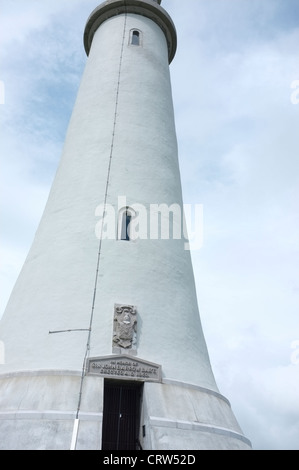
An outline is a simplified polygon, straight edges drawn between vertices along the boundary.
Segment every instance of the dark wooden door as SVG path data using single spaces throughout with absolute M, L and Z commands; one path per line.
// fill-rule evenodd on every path
M 137 383 L 105 381 L 104 390 L 103 428 L 102 431 L 102 450 L 132 450 L 139 449 L 138 441 L 140 422 L 140 411 L 141 403 L 142 385 Z

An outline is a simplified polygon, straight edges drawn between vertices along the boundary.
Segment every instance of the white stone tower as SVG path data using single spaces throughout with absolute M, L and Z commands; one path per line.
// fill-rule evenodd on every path
M 184 237 L 177 236 L 182 222 L 177 213 L 168 238 L 164 239 L 167 208 L 183 208 L 169 68 L 176 51 L 176 32 L 173 22 L 157 0 L 108 0 L 94 10 L 86 23 L 84 43 L 88 59 L 67 133 L 60 163 L 40 225 L 1 322 L 0 339 L 5 347 L 5 364 L 0 365 L 0 449 L 167 449 L 251 449 L 250 442 L 244 436 L 233 414 L 228 400 L 220 394 L 214 379 L 200 322 L 191 259 Z

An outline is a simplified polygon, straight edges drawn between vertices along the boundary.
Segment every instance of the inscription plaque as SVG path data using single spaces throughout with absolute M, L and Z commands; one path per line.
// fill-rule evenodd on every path
M 109 356 L 89 358 L 87 361 L 87 374 L 98 375 L 107 378 L 114 378 L 128 380 L 134 380 L 156 382 L 161 382 L 162 379 L 161 366 L 150 362 L 126 355 L 114 356 Z

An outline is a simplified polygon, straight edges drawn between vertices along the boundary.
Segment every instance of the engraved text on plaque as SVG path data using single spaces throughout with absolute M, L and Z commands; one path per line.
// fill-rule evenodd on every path
M 109 378 L 113 378 L 129 380 L 135 380 L 157 382 L 161 382 L 161 366 L 157 364 L 152 363 L 137 358 L 125 355 L 121 355 L 119 356 L 109 356 L 90 358 L 87 363 L 87 373 L 98 375 Z

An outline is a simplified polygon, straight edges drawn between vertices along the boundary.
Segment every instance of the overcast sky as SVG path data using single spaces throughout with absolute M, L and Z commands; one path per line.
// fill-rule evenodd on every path
M 298 218 L 299 174 L 299 0 L 163 0 L 162 5 L 172 16 L 178 32 L 178 51 L 170 67 L 171 73 L 184 201 L 188 204 L 204 204 L 204 246 L 192 254 L 201 318 L 218 387 L 228 399 L 245 434 L 252 441 L 254 449 L 299 449 L 299 222 Z M 100 2 L 96 0 L 0 0 L 0 81 L 1 223 L 0 227 L 1 285 L 0 317 L 29 249 L 46 202 L 59 160 L 66 131 L 86 60 L 82 39 L 86 18 Z

